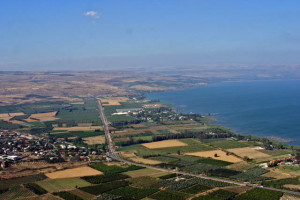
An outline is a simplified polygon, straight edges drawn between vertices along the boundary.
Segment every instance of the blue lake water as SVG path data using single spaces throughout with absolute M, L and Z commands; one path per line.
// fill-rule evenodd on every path
M 182 112 L 190 112 L 203 114 L 212 113 L 216 113 L 215 118 L 217 119 L 217 123 L 230 128 L 237 133 L 248 134 L 265 137 L 272 136 L 294 140 L 288 144 L 296 145 L 300 145 L 300 80 L 290 80 L 286 81 L 260 81 L 238 82 L 226 82 L 197 87 L 188 89 L 147 94 L 147 99 L 158 99 L 162 102 L 168 102 L 172 103 Z

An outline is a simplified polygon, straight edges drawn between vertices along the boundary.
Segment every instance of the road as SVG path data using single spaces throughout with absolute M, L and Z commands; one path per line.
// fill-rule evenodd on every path
M 274 188 L 270 187 L 265 187 L 261 185 L 245 183 L 243 182 L 234 181 L 225 179 L 212 177 L 201 175 L 197 175 L 185 172 L 156 167 L 149 165 L 141 164 L 126 160 L 120 157 L 116 151 L 115 150 L 115 146 L 111 137 L 109 130 L 109 124 L 105 116 L 104 112 L 104 108 L 102 105 L 100 100 L 98 99 L 99 116 L 103 124 L 103 128 L 108 145 L 108 154 L 112 159 L 125 163 L 133 165 L 138 166 L 149 168 L 166 172 L 176 173 L 182 175 L 186 175 L 200 178 L 205 179 L 211 180 L 228 183 L 237 185 L 248 186 L 258 188 L 263 188 L 269 190 L 298 195 L 300 195 L 300 192 L 295 192 L 287 190 Z

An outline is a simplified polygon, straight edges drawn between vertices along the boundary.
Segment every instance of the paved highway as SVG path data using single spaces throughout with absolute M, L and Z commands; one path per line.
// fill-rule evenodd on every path
M 104 113 L 104 108 L 102 105 L 100 100 L 98 99 L 99 116 L 103 124 L 103 127 L 105 135 L 108 145 L 108 153 L 109 157 L 118 161 L 133 165 L 138 166 L 154 169 L 162 171 L 176 173 L 178 174 L 191 176 L 206 179 L 211 180 L 228 183 L 238 185 L 254 187 L 258 188 L 262 188 L 274 191 L 279 191 L 285 193 L 300 195 L 300 192 L 295 192 L 287 190 L 273 188 L 271 187 L 265 187 L 261 185 L 245 183 L 243 182 L 234 181 L 225 179 L 212 177 L 201 175 L 197 175 L 179 171 L 162 168 L 152 166 L 133 162 L 121 158 L 115 150 L 115 146 L 111 137 L 109 130 L 109 125 Z

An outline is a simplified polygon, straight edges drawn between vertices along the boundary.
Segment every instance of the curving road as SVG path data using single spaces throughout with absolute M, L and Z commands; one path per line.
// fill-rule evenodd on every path
M 234 181 L 225 179 L 212 177 L 201 175 L 197 175 L 185 172 L 181 172 L 179 171 L 162 168 L 156 167 L 149 165 L 141 164 L 126 160 L 120 157 L 116 151 L 115 146 L 111 137 L 109 130 L 109 124 L 105 116 L 104 112 L 104 108 L 101 103 L 101 100 L 97 99 L 98 100 L 99 116 L 103 124 L 103 128 L 108 145 L 108 156 L 115 160 L 129 164 L 158 170 L 166 172 L 176 173 L 178 174 L 191 176 L 200 178 L 205 179 L 211 180 L 228 183 L 237 185 L 248 186 L 258 188 L 262 188 L 274 191 L 278 191 L 280 192 L 298 195 L 300 195 L 300 192 L 296 192 L 287 190 L 280 189 L 269 187 L 265 187 L 261 185 L 245 183 L 243 182 Z

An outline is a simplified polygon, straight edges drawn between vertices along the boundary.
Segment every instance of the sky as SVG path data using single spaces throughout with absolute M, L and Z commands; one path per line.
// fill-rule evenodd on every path
M 0 0 L 0 70 L 88 70 L 139 67 L 153 67 L 199 65 L 255 65 L 300 64 L 300 0 L 294 0 L 195 0 L 36 0 Z

